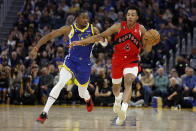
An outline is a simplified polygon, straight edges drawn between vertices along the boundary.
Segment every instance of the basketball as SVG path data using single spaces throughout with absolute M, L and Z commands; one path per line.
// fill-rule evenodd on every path
M 142 38 L 144 44 L 156 45 L 157 44 L 160 42 L 160 35 L 158 31 L 154 29 L 151 29 L 149 30 L 144 34 L 143 39 Z

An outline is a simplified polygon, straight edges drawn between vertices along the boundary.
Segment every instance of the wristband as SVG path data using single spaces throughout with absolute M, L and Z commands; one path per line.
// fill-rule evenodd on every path
M 103 42 L 104 41 L 99 41 L 100 44 L 104 47 L 106 47 L 108 43 L 107 39 L 105 37 L 105 41 Z

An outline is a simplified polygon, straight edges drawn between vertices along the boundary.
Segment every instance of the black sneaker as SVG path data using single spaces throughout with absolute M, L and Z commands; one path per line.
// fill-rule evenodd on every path
M 47 118 L 48 120 L 47 114 L 42 112 L 37 119 L 37 122 L 39 122 L 43 124 L 44 123 Z

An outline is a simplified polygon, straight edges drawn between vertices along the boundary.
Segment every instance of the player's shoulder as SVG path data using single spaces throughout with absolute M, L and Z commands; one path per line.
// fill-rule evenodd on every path
M 139 25 L 140 30 L 141 29 L 145 29 L 144 25 L 140 24 Z
M 143 26 L 145 25 L 139 24 L 139 29 L 143 35 L 146 31 L 146 28 Z

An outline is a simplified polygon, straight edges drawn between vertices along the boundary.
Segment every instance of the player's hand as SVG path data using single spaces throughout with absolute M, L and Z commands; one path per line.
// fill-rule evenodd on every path
M 74 41 L 69 45 L 69 49 L 72 49 L 74 46 L 81 45 L 80 41 Z
M 34 59 L 32 60 L 36 59 L 37 55 L 37 50 L 38 49 L 34 48 L 33 49 L 30 53 L 29 55 L 30 59 Z

